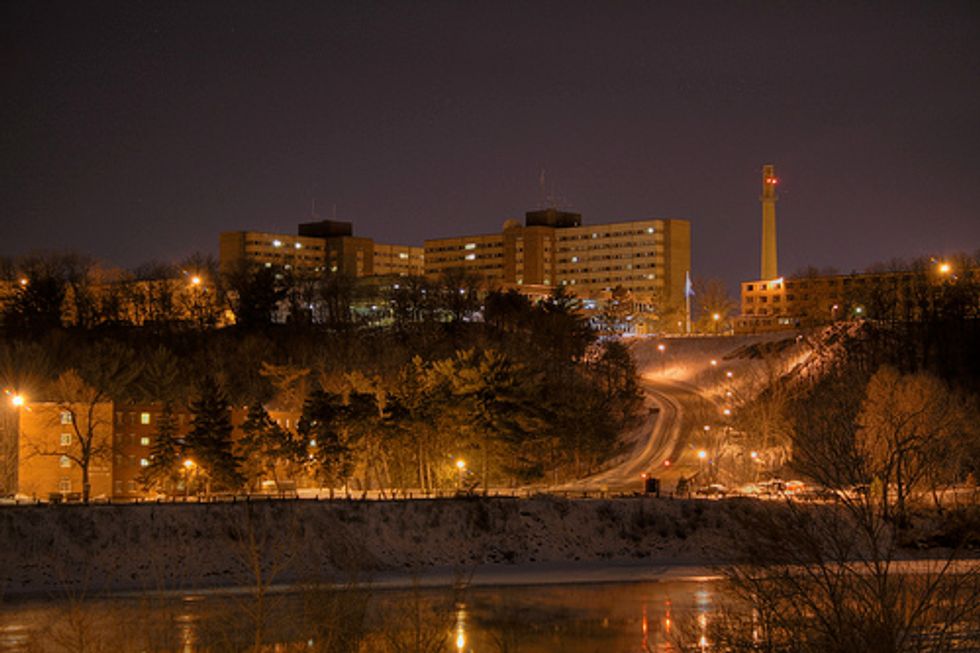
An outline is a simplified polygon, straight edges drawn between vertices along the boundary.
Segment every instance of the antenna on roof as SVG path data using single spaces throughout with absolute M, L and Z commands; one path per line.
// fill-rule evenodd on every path
M 540 192 L 539 203 L 542 208 L 547 208 L 548 201 L 548 197 L 546 189 L 546 170 L 542 167 L 539 177 L 539 188 Z

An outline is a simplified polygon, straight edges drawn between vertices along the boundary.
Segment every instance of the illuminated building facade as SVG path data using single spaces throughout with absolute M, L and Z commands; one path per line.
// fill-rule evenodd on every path
M 948 263 L 936 263 L 911 270 L 841 274 L 812 274 L 761 281 L 742 282 L 741 287 L 741 315 L 735 322 L 736 331 L 746 333 L 821 325 L 844 319 L 870 319 L 903 322 L 912 322 L 922 319 L 923 314 L 933 310 L 945 284 L 980 285 L 980 269 L 953 270 Z M 971 309 L 980 312 L 980 304 Z
M 323 221 L 300 224 L 296 235 L 254 231 L 225 232 L 220 235 L 219 252 L 221 268 L 225 271 L 233 270 L 244 261 L 304 273 L 338 272 L 357 277 L 384 275 L 421 275 L 424 269 L 422 248 L 417 247 L 376 243 L 370 238 L 354 236 L 351 222 Z
M 524 225 L 514 220 L 505 222 L 501 233 L 427 240 L 425 244 L 426 274 L 435 276 L 449 269 L 460 268 L 483 276 L 491 286 L 520 289 L 524 292 L 549 291 L 557 286 L 564 286 L 581 299 L 602 299 L 618 287 L 628 291 L 637 303 L 683 305 L 685 276 L 690 270 L 690 223 L 684 220 L 660 219 L 623 222 L 598 225 L 582 225 L 581 215 L 550 209 L 526 213 Z

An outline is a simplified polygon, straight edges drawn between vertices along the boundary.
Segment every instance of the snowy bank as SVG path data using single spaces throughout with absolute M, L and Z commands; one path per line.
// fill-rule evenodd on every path
M 463 575 L 523 576 L 535 569 L 564 569 L 573 576 L 577 566 L 587 575 L 604 566 L 636 570 L 638 580 L 658 567 L 710 564 L 732 534 L 731 511 L 743 508 L 739 501 L 724 502 L 643 498 L 576 500 L 543 497 L 530 499 L 483 498 L 418 501 L 267 501 L 244 503 L 63 506 L 23 506 L 0 509 L 0 597 L 173 590 L 240 586 L 274 585 L 377 579 L 399 575 L 441 575 L 452 569 Z

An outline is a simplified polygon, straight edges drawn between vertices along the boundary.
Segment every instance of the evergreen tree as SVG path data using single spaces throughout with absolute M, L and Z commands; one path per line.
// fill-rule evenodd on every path
M 306 450 L 302 442 L 274 421 L 260 402 L 255 402 L 249 409 L 246 420 L 242 427 L 243 437 L 240 443 L 240 450 L 243 460 L 243 470 L 250 485 L 264 476 L 271 476 L 280 490 L 280 471 L 288 470 L 304 459 Z
M 317 389 L 310 394 L 304 404 L 302 416 L 298 425 L 298 432 L 310 445 L 310 456 L 316 475 L 321 481 L 333 484 L 346 484 L 354 469 L 353 458 L 354 453 L 349 442 L 346 410 L 340 395 Z
M 239 470 L 240 461 L 233 453 L 231 436 L 233 428 L 231 423 L 228 400 L 214 378 L 208 374 L 199 387 L 199 398 L 190 406 L 193 417 L 191 430 L 186 437 L 186 452 L 207 475 L 209 491 L 212 484 L 229 489 L 239 488 L 245 482 Z
M 145 490 L 157 488 L 167 493 L 173 494 L 176 489 L 181 461 L 183 444 L 178 435 L 177 421 L 173 411 L 173 405 L 169 402 L 165 402 L 159 419 L 153 445 L 150 451 L 149 464 L 142 472 L 139 479 Z

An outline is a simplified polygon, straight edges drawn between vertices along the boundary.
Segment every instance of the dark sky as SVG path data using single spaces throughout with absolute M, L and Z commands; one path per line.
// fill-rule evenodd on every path
M 539 176 L 545 169 L 547 189 L 591 223 L 658 217 L 688 218 L 693 223 L 695 275 L 724 277 L 730 284 L 758 275 L 760 166 L 774 162 L 782 180 L 778 211 L 781 273 L 812 265 L 857 270 L 882 259 L 980 249 L 980 2 L 787 2 L 415 2 L 46 2 L 5 0 L 0 9 L 0 144 L 0 255 L 71 247 L 120 266 L 216 250 L 219 231 L 243 229 L 294 231 L 316 198 L 319 215 L 354 221 L 355 232 L 384 242 L 415 243 L 434 237 L 498 231 L 503 221 L 542 204 Z

